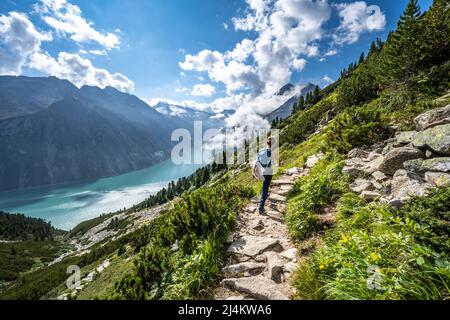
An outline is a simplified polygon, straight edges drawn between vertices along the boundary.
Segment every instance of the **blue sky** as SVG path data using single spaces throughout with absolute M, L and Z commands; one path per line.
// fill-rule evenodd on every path
M 408 0 L 338 1 L 282 0 L 194 0 L 131 0 L 1 0 L 0 5 L 0 59 L 0 74 L 51 75 L 69 79 L 77 85 L 110 85 L 152 101 L 162 98 L 192 106 L 203 108 L 212 103 L 220 113 L 220 108 L 234 108 L 259 96 L 267 96 L 285 81 L 296 83 L 314 82 L 323 86 L 338 77 L 340 70 L 369 48 L 370 42 L 378 37 L 385 38 L 389 30 L 393 30 Z M 280 50 L 264 52 L 262 43 L 269 34 L 276 38 L 271 43 Z M 244 38 L 249 51 L 229 55 Z M 281 17 L 274 28 L 263 19 Z M 427 9 L 433 0 L 419 0 L 422 9 Z M 309 32 L 299 31 L 292 36 L 294 30 L 301 22 Z M 294 12 L 298 9 L 298 18 Z

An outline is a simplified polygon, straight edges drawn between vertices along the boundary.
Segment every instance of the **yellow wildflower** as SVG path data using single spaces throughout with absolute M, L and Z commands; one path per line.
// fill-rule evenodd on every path
M 321 269 L 319 270 L 324 270 L 325 269 L 325 265 L 321 264 L 319 268 Z
M 371 261 L 374 262 L 375 262 L 381 259 L 381 256 L 379 254 L 375 253 L 371 253 L 370 256 Z
M 341 240 L 340 238 L 339 242 L 344 244 L 348 242 L 349 241 L 349 237 L 345 236 L 347 235 L 342 235 Z

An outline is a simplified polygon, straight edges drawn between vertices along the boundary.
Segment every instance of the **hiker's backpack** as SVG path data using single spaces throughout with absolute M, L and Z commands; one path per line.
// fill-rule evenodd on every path
M 258 160 L 255 160 L 252 164 L 252 171 L 254 178 L 258 180 L 263 181 L 265 180 L 264 173 L 264 169 L 261 164 Z

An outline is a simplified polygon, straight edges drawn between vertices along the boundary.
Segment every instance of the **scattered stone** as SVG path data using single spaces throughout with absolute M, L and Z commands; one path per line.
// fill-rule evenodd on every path
M 222 270 L 226 275 L 231 276 L 238 276 L 242 274 L 251 275 L 256 275 L 262 272 L 265 268 L 265 264 L 263 263 L 248 262 L 244 262 L 242 263 L 236 264 L 224 267 Z
M 360 178 L 359 178 L 353 182 L 350 186 L 350 188 L 353 192 L 358 193 L 360 193 L 371 188 L 372 187 L 372 183 L 368 180 Z
M 374 188 L 378 190 L 382 190 L 383 189 L 383 185 L 377 181 L 373 180 L 371 182 Z
M 348 153 L 348 158 L 361 158 L 365 159 L 366 158 L 369 156 L 369 153 L 365 151 L 360 148 L 356 148 L 352 150 Z
M 277 283 L 282 283 L 283 267 L 285 263 L 285 262 L 281 256 L 277 253 L 273 252 L 267 252 L 266 254 L 267 258 L 267 262 L 269 275 L 270 279 Z
M 363 191 L 361 194 L 361 196 L 364 200 L 369 201 L 377 200 L 377 199 L 381 198 L 382 195 L 378 192 L 374 191 Z
M 306 165 L 306 167 L 311 169 L 312 168 L 321 160 L 325 157 L 324 156 L 323 154 L 319 154 L 317 155 L 308 157 L 308 158 L 305 165 Z
M 267 258 L 266 255 L 262 254 L 263 255 L 259 255 L 254 258 L 255 261 L 261 263 L 265 263 L 267 262 Z
M 296 259 L 297 257 L 297 249 L 293 248 L 287 250 L 282 252 L 281 255 L 284 258 L 291 261 Z
M 350 166 L 344 166 L 343 171 L 342 169 L 343 174 L 347 174 L 348 175 L 352 178 L 356 178 L 361 175 L 362 175 L 363 171 L 360 169 L 356 167 Z
M 276 283 L 273 281 L 264 277 L 265 276 L 257 275 L 259 276 L 243 278 L 225 279 L 223 281 L 224 284 L 231 289 L 234 290 L 251 295 L 253 297 L 264 300 L 288 300 L 288 297 L 280 291 Z
M 404 164 L 404 168 L 409 171 L 423 173 L 428 171 L 441 172 L 450 172 L 450 157 L 444 157 L 442 158 L 435 158 L 424 160 L 419 160 L 421 159 L 416 160 L 406 161 Z
M 433 127 L 424 131 L 418 133 L 413 140 L 413 145 L 417 148 L 424 149 L 428 149 L 434 153 L 446 156 L 450 156 L 450 124 L 445 124 L 447 125 L 442 125 Z
M 292 176 L 293 175 L 301 173 L 302 169 L 295 167 L 293 168 L 292 168 L 285 170 L 285 174 L 288 175 Z
M 265 227 L 264 223 L 262 219 L 258 219 L 260 220 L 257 220 L 251 223 L 250 227 L 254 230 L 259 231 L 263 230 Z
M 445 107 L 431 110 L 425 113 L 420 115 L 414 119 L 414 122 L 418 131 L 422 131 L 435 126 L 450 123 L 450 104 Z
M 411 143 L 417 133 L 416 131 L 408 131 L 404 132 L 398 132 L 395 137 L 396 141 L 397 144 L 402 145 L 407 145 Z
M 415 148 L 409 147 L 400 147 L 402 148 L 397 148 L 388 153 L 384 158 L 384 161 L 380 164 L 379 170 L 388 175 L 394 175 L 396 171 L 403 168 L 403 163 L 406 161 L 420 158 L 424 158 L 425 156 L 423 152 Z
M 426 174 L 425 172 L 425 177 L 426 181 L 435 186 L 439 188 L 446 187 L 450 186 L 450 174 L 446 173 L 427 172 Z
M 242 255 L 250 257 L 254 257 L 266 251 L 270 250 L 279 252 L 283 250 L 283 249 L 279 243 L 279 240 L 265 237 L 251 236 L 245 236 L 232 243 L 228 249 L 229 253 Z
M 377 171 L 373 173 L 372 176 L 375 180 L 376 181 L 384 181 L 387 177 L 384 173 L 380 171 Z

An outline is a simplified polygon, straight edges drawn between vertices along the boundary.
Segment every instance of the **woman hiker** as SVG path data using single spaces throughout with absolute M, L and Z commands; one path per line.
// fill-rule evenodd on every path
M 261 150 L 258 155 L 258 160 L 263 168 L 264 180 L 259 205 L 259 214 L 265 214 L 265 203 L 268 197 L 270 185 L 272 178 L 273 174 L 271 156 L 272 158 L 272 152 L 271 148 L 272 144 L 271 138 L 268 138 L 266 147 Z

